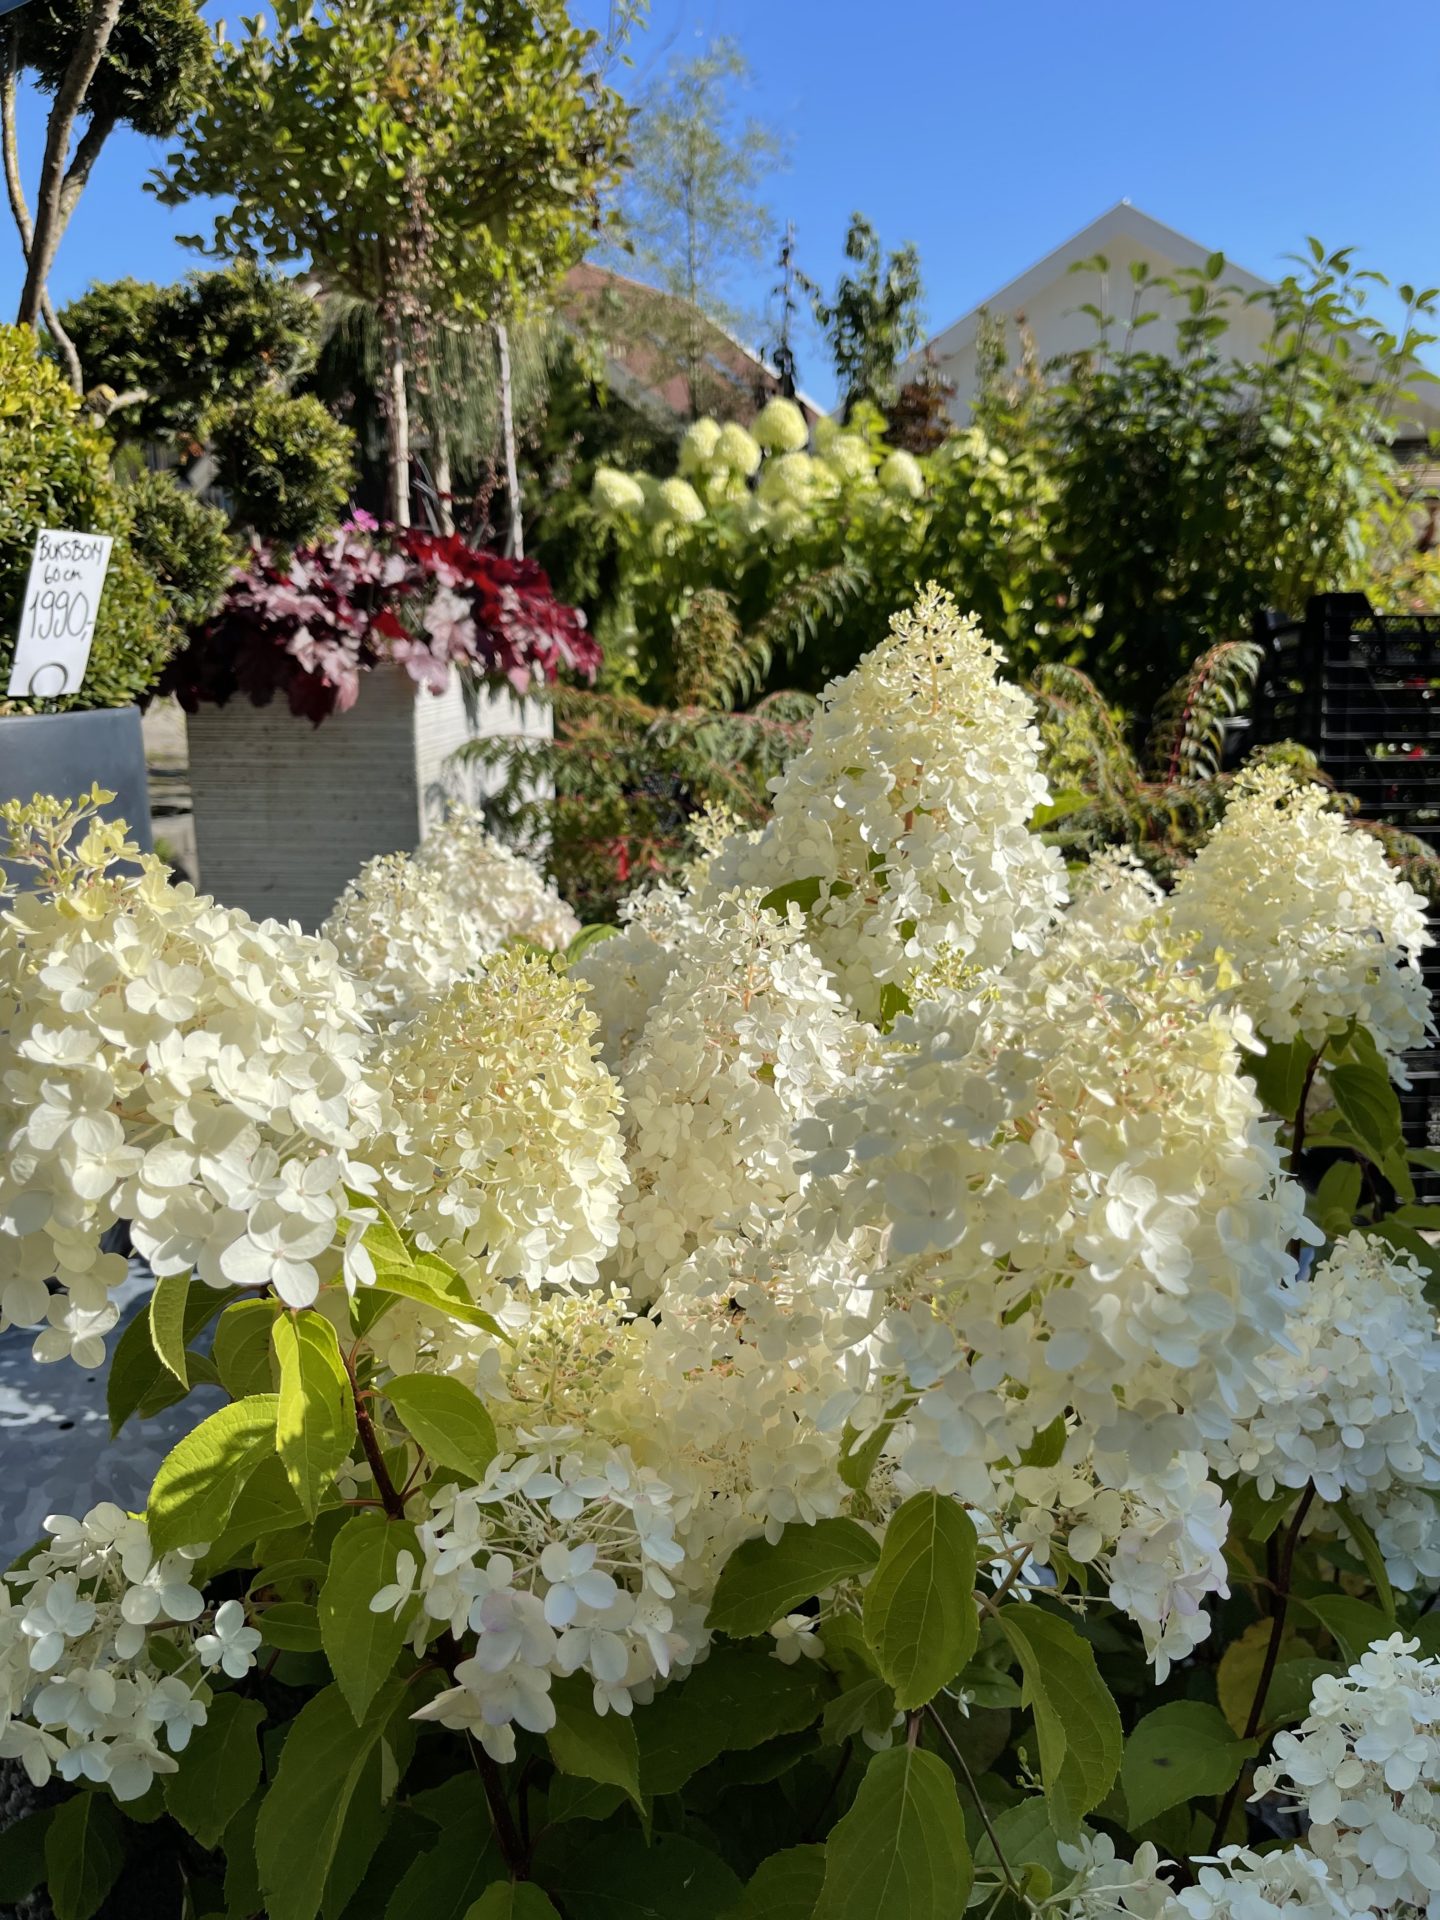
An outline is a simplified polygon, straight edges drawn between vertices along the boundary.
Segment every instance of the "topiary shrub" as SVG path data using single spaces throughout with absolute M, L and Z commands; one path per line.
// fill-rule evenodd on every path
M 51 700 L 9 699 L 0 691 L 0 713 L 106 708 L 131 704 L 153 685 L 173 645 L 174 632 L 160 587 L 137 549 L 130 499 L 112 478 L 108 439 L 86 416 L 58 369 L 38 357 L 35 334 L 28 328 L 0 327 L 0 690 L 8 679 L 36 530 L 46 526 L 111 534 L 115 542 L 100 604 L 94 641 L 83 686 L 76 693 Z
M 237 565 L 238 553 L 222 511 L 206 504 L 173 474 L 145 472 L 126 488 L 125 497 L 134 521 L 133 545 L 162 586 L 175 621 L 183 628 L 200 624 L 216 611 Z
M 346 502 L 353 474 L 353 436 L 315 396 L 288 396 L 278 391 L 264 390 L 216 409 L 204 423 L 236 524 L 262 530 L 269 539 L 288 545 L 304 543 L 335 523 Z

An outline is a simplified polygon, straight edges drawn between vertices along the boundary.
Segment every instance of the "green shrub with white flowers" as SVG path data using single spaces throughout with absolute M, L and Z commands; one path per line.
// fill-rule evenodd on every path
M 682 882 L 640 896 L 620 929 L 582 929 L 463 820 L 420 855 L 367 869 L 319 938 L 217 906 L 125 846 L 122 830 L 56 801 L 7 809 L 12 854 L 35 874 L 0 915 L 0 1245 L 4 1322 L 36 1328 L 36 1362 L 109 1364 L 116 1430 L 207 1389 L 206 1411 L 161 1464 L 144 1511 L 60 1516 L 6 1580 L 0 1620 L 0 1751 L 57 1798 L 0 1841 L 0 1888 L 45 1882 L 59 1920 L 127 1909 L 143 1871 L 147 1912 L 295 1920 L 534 1919 L 952 1920 L 1267 1920 L 1273 1915 L 1419 1916 L 1440 1887 L 1440 1354 L 1429 1211 L 1416 1205 L 1395 1090 L 1428 1028 L 1422 903 L 1321 790 L 1257 769 L 1168 898 L 1123 854 L 1071 876 L 1041 831 L 1051 814 L 1032 707 L 974 622 L 932 588 L 824 699 L 759 831 L 711 835 Z M 148 1310 L 115 1339 L 120 1264 L 99 1239 L 119 1219 L 158 1277 Z

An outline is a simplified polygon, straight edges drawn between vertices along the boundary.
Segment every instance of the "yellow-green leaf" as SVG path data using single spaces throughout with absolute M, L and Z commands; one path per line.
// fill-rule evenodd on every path
M 386 1384 L 384 1392 L 410 1435 L 432 1460 L 481 1481 L 498 1450 L 494 1424 L 479 1397 L 452 1375 L 412 1374 L 399 1376 Z
M 1006 1606 L 998 1618 L 1022 1669 L 1022 1701 L 1033 1713 L 1040 1752 L 1041 1772 L 1055 1830 L 1063 1840 L 1073 1838 L 1082 1817 L 1100 1804 L 1117 1776 L 1122 1756 L 1122 1733 L 1118 1708 L 1100 1676 L 1090 1646 L 1069 1623 L 1031 1603 Z
M 288 1477 L 307 1517 L 314 1517 L 322 1497 L 355 1444 L 356 1432 L 350 1389 L 333 1326 L 318 1313 L 304 1312 L 279 1316 L 274 1324 L 273 1335 L 280 1376 L 276 1429 L 278 1449 Z
M 322 1645 L 336 1680 L 357 1723 L 364 1718 L 376 1693 L 392 1672 L 399 1657 L 418 1602 L 412 1599 L 398 1609 L 374 1612 L 369 1605 L 374 1596 L 395 1583 L 399 1552 L 407 1551 L 417 1567 L 421 1558 L 413 1528 L 373 1511 L 363 1511 L 346 1521 L 331 1550 L 329 1571 L 319 1597 L 318 1612 Z
M 277 1400 L 275 1395 L 254 1395 L 218 1409 L 176 1444 L 157 1470 L 145 1512 L 151 1540 L 157 1553 L 218 1540 L 239 1494 L 252 1471 L 276 1445 Z
M 159 1277 L 154 1284 L 150 1298 L 148 1314 L 151 1337 L 157 1357 L 182 1387 L 188 1390 L 189 1382 L 186 1361 L 186 1309 L 190 1284 L 190 1274 L 182 1274 Z

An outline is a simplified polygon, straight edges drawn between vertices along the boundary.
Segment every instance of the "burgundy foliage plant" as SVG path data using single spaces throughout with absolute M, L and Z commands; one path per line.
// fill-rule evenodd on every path
M 535 564 L 473 549 L 459 536 L 379 527 L 357 517 L 328 538 L 284 555 L 259 544 L 233 581 L 219 610 L 169 663 L 159 690 L 174 694 L 186 711 L 242 693 L 261 706 L 282 692 L 293 712 L 316 723 L 356 702 L 361 675 L 384 662 L 402 666 L 419 688 L 442 693 L 456 667 L 483 679 L 505 679 L 522 695 L 567 670 L 593 682 L 601 656 L 580 612 L 556 599 L 544 572 Z

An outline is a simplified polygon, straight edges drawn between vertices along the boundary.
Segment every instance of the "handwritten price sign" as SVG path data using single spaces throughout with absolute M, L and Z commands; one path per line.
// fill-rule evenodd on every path
M 52 697 L 76 692 L 82 684 L 93 640 L 100 601 L 113 543 L 111 536 L 43 528 L 38 532 L 22 609 L 16 651 L 7 691 L 11 696 Z

